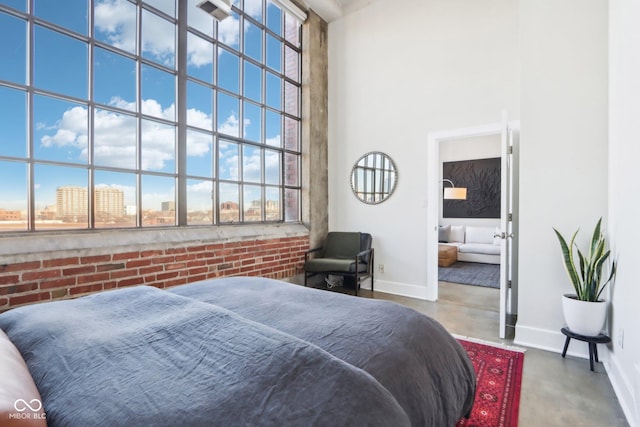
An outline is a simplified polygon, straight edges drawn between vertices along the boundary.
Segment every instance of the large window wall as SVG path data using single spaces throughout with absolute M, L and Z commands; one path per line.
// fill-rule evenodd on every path
M 153 0 L 0 0 L 0 161 L 0 232 L 58 229 L 89 229 L 293 221 L 300 221 L 300 137 L 301 25 L 287 10 L 268 0 L 234 0 L 231 16 L 219 23 L 195 6 L 199 1 Z

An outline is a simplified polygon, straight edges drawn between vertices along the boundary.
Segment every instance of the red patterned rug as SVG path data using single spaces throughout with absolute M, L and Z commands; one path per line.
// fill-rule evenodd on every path
M 517 426 L 524 355 L 523 352 L 510 350 L 505 348 L 491 346 L 458 339 L 467 352 L 474 366 L 477 376 L 477 386 L 473 409 L 469 419 L 462 419 L 457 423 L 457 427 L 506 427 Z

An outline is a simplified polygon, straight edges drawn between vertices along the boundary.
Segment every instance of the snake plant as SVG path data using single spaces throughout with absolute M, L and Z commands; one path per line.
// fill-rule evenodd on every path
M 565 268 L 574 287 L 578 300 L 594 302 L 598 301 L 602 292 L 606 286 L 613 278 L 616 272 L 616 263 L 614 260 L 611 264 L 609 275 L 607 280 L 603 282 L 602 277 L 603 269 L 607 260 L 610 256 L 610 250 L 606 250 L 606 241 L 601 231 L 601 226 L 602 218 L 600 218 L 596 225 L 590 242 L 589 251 L 586 257 L 580 250 L 575 242 L 579 229 L 573 234 L 569 244 L 559 231 L 553 228 L 560 242 Z M 578 255 L 577 264 L 574 253 L 574 247 Z

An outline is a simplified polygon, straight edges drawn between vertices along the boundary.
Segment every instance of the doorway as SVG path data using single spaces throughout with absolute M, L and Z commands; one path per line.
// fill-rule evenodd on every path
M 518 175 L 518 122 L 509 123 L 505 113 L 501 122 L 479 126 L 428 133 L 428 163 L 427 208 L 427 299 L 434 301 L 438 300 L 438 236 L 440 215 L 442 203 L 442 185 L 440 149 L 442 142 L 468 139 L 494 136 L 500 138 L 501 185 L 500 210 L 500 224 L 495 234 L 499 239 L 500 250 L 499 325 L 497 333 L 500 338 L 505 338 L 508 324 L 514 326 L 517 313 L 517 211 L 518 201 L 517 197 Z

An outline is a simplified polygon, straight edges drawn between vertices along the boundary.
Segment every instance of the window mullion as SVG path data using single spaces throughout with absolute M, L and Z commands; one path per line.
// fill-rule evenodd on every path
M 178 1 L 177 56 L 177 82 L 176 86 L 177 140 L 177 181 L 176 185 L 177 191 L 177 225 L 182 226 L 187 226 L 187 180 L 186 176 L 187 164 L 187 51 L 188 27 L 187 22 L 188 2 L 184 1 Z

